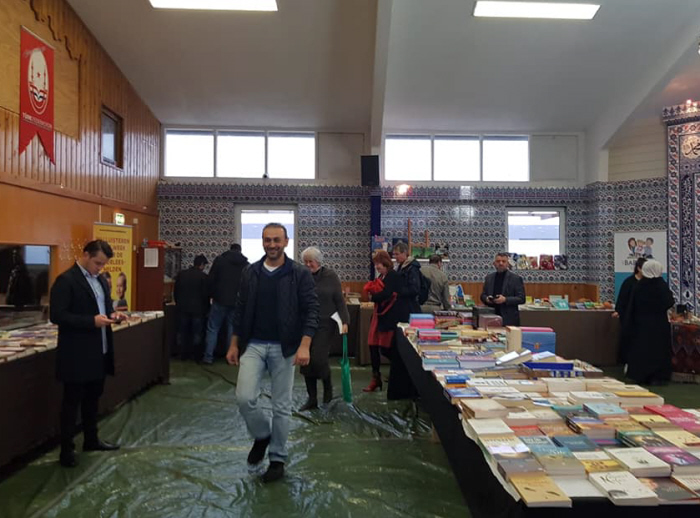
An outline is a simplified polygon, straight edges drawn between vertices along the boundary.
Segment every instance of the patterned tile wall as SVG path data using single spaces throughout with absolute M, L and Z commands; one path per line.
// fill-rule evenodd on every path
M 666 178 L 658 178 L 644 180 L 602 183 L 596 183 L 588 186 L 589 198 L 590 225 L 589 232 L 589 280 L 599 284 L 601 300 L 613 300 L 614 294 L 614 233 L 626 231 L 663 231 L 668 229 L 667 214 L 668 199 Z
M 666 229 L 667 181 L 663 178 L 631 182 L 599 183 L 583 188 L 490 188 L 476 187 L 416 188 L 406 195 L 399 195 L 393 187 L 371 190 L 361 187 L 302 186 L 163 183 L 159 188 L 161 238 L 183 244 L 185 264 L 189 264 L 197 253 L 204 253 L 210 260 L 227 248 L 234 235 L 235 203 L 298 204 L 298 222 L 299 251 L 308 246 L 319 246 L 326 255 L 326 263 L 336 270 L 342 280 L 363 280 L 368 276 L 368 239 L 370 220 L 369 193 L 382 194 L 382 234 L 388 237 L 406 237 L 406 219 L 412 219 L 414 241 L 423 241 L 425 229 L 429 230 L 431 242 L 449 243 L 451 260 L 448 271 L 451 277 L 466 281 L 479 281 L 490 271 L 494 254 L 506 248 L 506 206 L 553 206 L 566 208 L 566 234 L 569 271 L 520 271 L 526 282 L 593 282 L 601 284 L 601 298 L 608 299 L 613 297 L 613 236 L 615 231 Z

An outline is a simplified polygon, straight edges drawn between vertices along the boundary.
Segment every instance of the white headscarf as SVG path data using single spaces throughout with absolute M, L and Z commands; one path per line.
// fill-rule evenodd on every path
M 652 259 L 645 262 L 642 267 L 642 275 L 646 278 L 656 278 L 661 277 L 663 270 L 663 266 L 657 261 Z

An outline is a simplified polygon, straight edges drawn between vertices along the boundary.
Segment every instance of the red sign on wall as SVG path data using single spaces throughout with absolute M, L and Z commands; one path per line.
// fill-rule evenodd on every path
M 22 26 L 21 31 L 20 54 L 20 116 L 19 139 L 19 153 L 21 154 L 34 137 L 38 135 L 51 162 L 55 164 L 54 148 L 54 49 Z

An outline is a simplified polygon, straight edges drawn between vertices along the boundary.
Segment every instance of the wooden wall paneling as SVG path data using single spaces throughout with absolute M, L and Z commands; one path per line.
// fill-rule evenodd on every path
M 0 129 L 0 180 L 75 197 L 85 194 L 92 200 L 129 205 L 136 211 L 146 206 L 149 213 L 154 213 L 156 206 L 155 190 L 159 177 L 158 163 L 150 158 L 159 153 L 160 125 L 113 62 L 64 0 L 3 0 L 0 6 L 0 73 L 4 74 L 0 87 L 0 115 L 3 119 Z M 50 163 L 36 139 L 21 157 L 17 155 L 19 97 L 18 93 L 19 77 L 18 54 L 20 28 L 24 24 L 55 47 L 56 71 L 56 138 L 56 165 Z M 124 145 L 123 170 L 101 164 L 100 144 L 101 108 L 105 103 L 124 119 Z

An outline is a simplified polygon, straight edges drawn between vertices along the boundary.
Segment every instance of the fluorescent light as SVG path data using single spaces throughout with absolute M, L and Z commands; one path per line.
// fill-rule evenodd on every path
M 526 2 L 502 1 L 480 1 L 475 4 L 474 17 L 522 18 L 562 19 L 583 20 L 591 20 L 596 14 L 601 5 L 592 4 L 564 3 Z
M 252 11 L 278 11 L 276 0 L 149 0 L 153 8 L 168 9 L 210 10 L 229 10 Z

